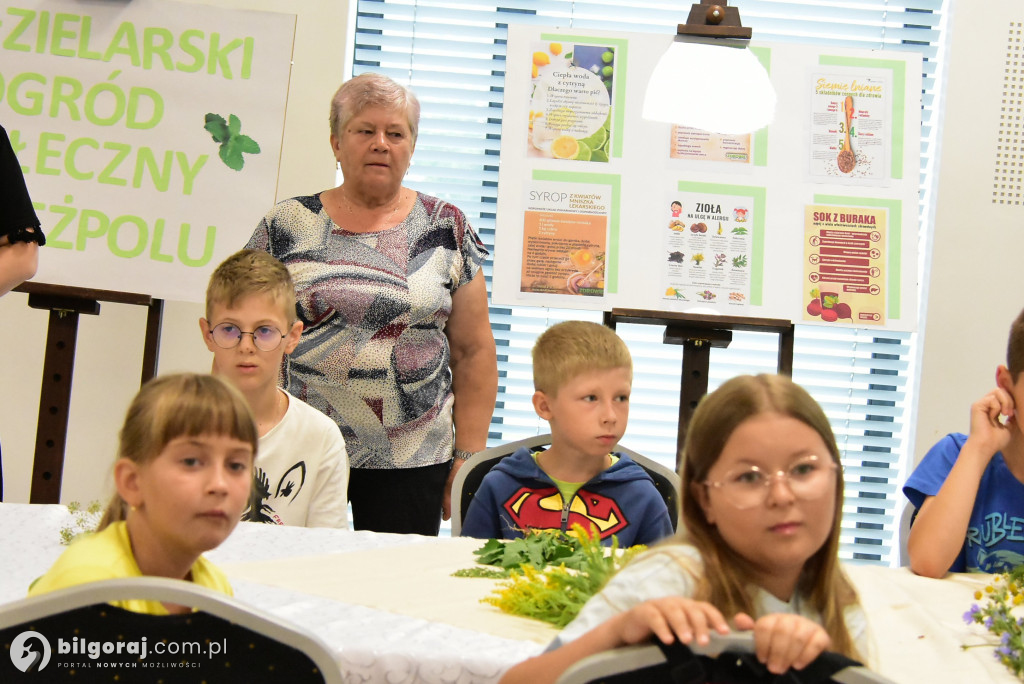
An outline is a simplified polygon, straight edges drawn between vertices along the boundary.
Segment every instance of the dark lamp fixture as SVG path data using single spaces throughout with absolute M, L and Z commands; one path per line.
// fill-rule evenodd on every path
M 751 29 L 743 26 L 737 8 L 729 6 L 725 0 L 716 2 L 705 0 L 692 5 L 687 23 L 678 25 L 675 40 L 659 61 L 651 75 L 644 102 L 643 117 L 650 120 L 672 123 L 721 134 L 744 134 L 754 132 L 772 121 L 776 100 L 776 94 L 766 71 L 747 45 L 752 33 Z
M 742 26 L 738 8 L 729 6 L 727 1 L 715 2 L 705 0 L 691 6 L 690 13 L 686 23 L 677 25 L 677 35 L 687 35 L 725 38 L 750 39 L 752 35 L 752 29 Z

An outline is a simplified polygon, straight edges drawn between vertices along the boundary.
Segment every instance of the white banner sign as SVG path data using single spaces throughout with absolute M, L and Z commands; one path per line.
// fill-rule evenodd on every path
M 274 203 L 295 23 L 295 15 L 231 10 L 164 0 L 137 0 L 125 3 L 88 3 L 63 0 L 0 0 L 0 121 L 8 131 L 47 238 L 36 282 L 147 294 L 166 299 L 202 302 L 209 273 L 223 258 L 244 245 L 260 217 Z

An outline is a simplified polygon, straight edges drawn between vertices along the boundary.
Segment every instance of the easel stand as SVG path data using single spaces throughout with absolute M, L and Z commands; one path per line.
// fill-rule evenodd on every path
M 710 315 L 688 314 L 658 311 L 614 308 L 611 312 L 604 312 L 604 324 L 614 329 L 617 323 L 666 325 L 663 341 L 668 344 L 683 345 L 677 445 L 677 465 L 682 453 L 689 421 L 699 401 L 707 392 L 711 349 L 729 347 L 734 330 L 777 333 L 779 337 L 778 373 L 792 376 L 794 333 L 794 324 L 789 320 Z
M 59 503 L 62 481 L 79 315 L 99 315 L 101 301 L 146 306 L 148 310 L 141 382 L 145 382 L 156 375 L 163 306 L 163 300 L 139 294 L 25 282 L 14 290 L 28 294 L 28 307 L 50 310 L 41 387 L 34 460 L 29 503 Z

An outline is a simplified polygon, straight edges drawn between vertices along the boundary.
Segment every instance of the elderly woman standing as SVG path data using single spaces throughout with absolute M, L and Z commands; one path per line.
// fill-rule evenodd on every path
M 343 432 L 351 464 L 349 491 L 355 529 L 437 535 L 441 516 L 450 517 L 451 480 L 465 459 L 484 448 L 497 390 L 496 348 L 490 328 L 485 280 L 481 266 L 488 253 L 459 208 L 402 186 L 416 143 L 420 105 L 412 93 L 386 76 L 367 72 L 341 85 L 330 104 L 331 145 L 344 176 L 343 184 L 318 194 L 281 201 L 262 219 L 247 246 L 268 251 L 287 265 L 296 284 L 298 314 L 305 327 L 299 345 L 285 363 L 285 389 L 334 418 Z

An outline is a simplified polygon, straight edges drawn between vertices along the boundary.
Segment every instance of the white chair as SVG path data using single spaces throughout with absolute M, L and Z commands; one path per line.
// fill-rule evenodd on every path
M 462 522 L 474 495 L 487 472 L 503 458 L 523 447 L 534 449 L 551 445 L 551 434 L 542 434 L 484 450 L 476 454 L 465 463 L 456 474 L 452 488 L 451 534 L 454 538 L 461 534 Z M 659 492 L 665 500 L 673 528 L 677 527 L 679 511 L 680 480 L 678 475 L 671 469 L 620 444 L 615 446 L 610 450 L 627 455 L 651 476 Z
M 222 681 L 271 682 L 276 681 L 342 683 L 341 672 L 329 648 L 316 637 L 291 624 L 242 603 L 229 596 L 189 582 L 152 577 L 107 580 L 83 584 L 24 599 L 0 606 L 0 642 L 10 644 L 10 658 L 0 658 L 0 681 L 20 681 L 22 666 L 40 671 L 48 666 L 67 677 L 68 670 L 48 662 L 54 659 L 99 665 L 137 661 L 135 666 L 103 668 L 105 682 L 116 673 L 120 682 L 167 680 L 177 682 Z M 58 651 L 58 643 L 75 644 L 76 637 L 84 650 L 89 642 L 147 644 L 146 658 L 124 652 L 107 653 L 91 659 L 88 653 Z M 138 613 L 112 606 L 109 602 L 131 599 L 153 600 L 195 608 L 196 612 L 163 616 Z M 189 653 L 157 655 L 160 642 L 189 645 Z M 194 669 L 163 669 L 160 664 L 168 657 L 172 662 L 188 659 Z M 86 676 L 92 671 L 79 668 L 83 681 L 97 681 Z M 218 642 L 216 654 L 211 649 L 211 642 Z M 195 648 L 208 649 L 200 655 Z

